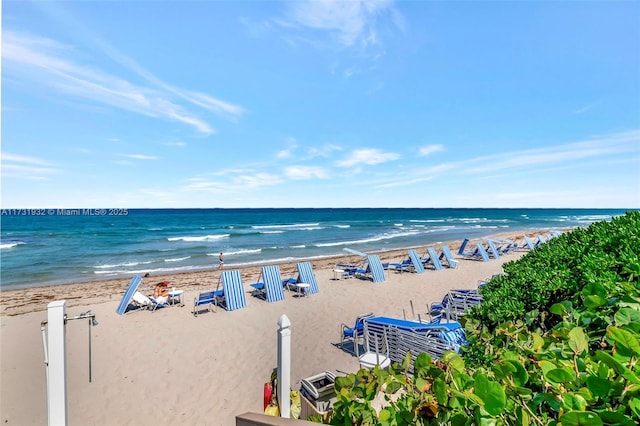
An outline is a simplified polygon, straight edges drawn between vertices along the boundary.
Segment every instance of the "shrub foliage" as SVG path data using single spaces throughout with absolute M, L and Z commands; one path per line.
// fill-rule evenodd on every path
M 414 364 L 414 374 L 408 374 L 409 359 L 386 370 L 376 368 L 337 378 L 335 385 L 337 399 L 329 423 L 336 425 L 559 425 L 567 426 L 602 425 L 640 425 L 640 212 L 634 211 L 622 216 L 564 234 L 513 262 L 504 265 L 505 274 L 491 280 L 483 291 L 484 302 L 466 316 L 467 335 L 470 345 L 462 354 L 448 353 L 438 362 L 421 353 Z M 382 397 L 384 401 L 380 410 L 373 409 L 372 400 Z

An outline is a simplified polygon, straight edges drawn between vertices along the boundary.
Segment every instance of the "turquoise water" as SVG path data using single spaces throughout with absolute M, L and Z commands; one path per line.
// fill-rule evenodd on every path
M 341 254 L 344 247 L 366 252 L 432 244 L 445 241 L 482 237 L 502 232 L 581 227 L 622 214 L 626 210 L 570 209 L 377 209 L 202 209 L 2 210 L 0 250 L 0 289 L 40 286 L 122 277 L 149 272 L 156 274 L 217 268 L 219 252 L 225 253 L 225 268 L 261 263 L 318 258 Z

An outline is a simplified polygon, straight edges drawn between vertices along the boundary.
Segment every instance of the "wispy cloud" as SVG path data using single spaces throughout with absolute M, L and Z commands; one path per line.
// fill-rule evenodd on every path
M 598 103 L 596 102 L 584 106 L 573 111 L 574 114 L 579 115 L 587 112 L 591 110 L 595 107 L 596 107 Z
M 378 149 L 358 149 L 360 150 L 355 150 L 350 153 L 347 158 L 338 161 L 334 164 L 339 167 L 351 167 L 365 165 L 374 165 L 397 160 L 402 156 L 396 153 L 382 151 Z
M 298 0 L 284 3 L 288 6 L 283 16 L 272 19 L 272 28 L 279 31 L 283 40 L 293 48 L 301 46 L 323 52 L 333 52 L 334 56 L 328 64 L 329 73 L 347 80 L 355 78 L 376 68 L 376 62 L 386 55 L 385 40 L 399 31 L 404 33 L 405 23 L 403 16 L 395 9 L 393 0 Z
M 265 172 L 251 173 L 245 170 L 238 169 L 234 170 L 225 170 L 211 175 L 219 175 L 223 179 L 211 179 L 207 177 L 196 177 L 188 179 L 181 189 L 185 191 L 208 192 L 220 194 L 224 194 L 240 192 L 245 192 L 249 190 L 276 185 L 282 183 L 283 179 L 278 175 Z
M 418 155 L 422 157 L 423 156 L 427 156 L 434 153 L 444 151 L 444 146 L 439 144 L 433 144 L 435 145 L 430 145 L 418 148 Z
M 359 45 L 364 47 L 378 44 L 377 26 L 377 19 L 383 14 L 392 10 L 393 1 L 387 0 L 353 0 L 349 1 L 339 0 L 312 0 L 308 1 L 299 1 L 291 2 L 287 21 L 295 26 L 327 31 L 336 37 L 340 44 L 347 46 Z M 394 22 L 398 22 L 394 16 Z
M 304 180 L 317 178 L 320 179 L 324 179 L 328 177 L 328 173 L 324 168 L 315 166 L 289 166 L 284 169 L 285 176 L 291 179 L 298 180 Z
M 51 163 L 45 160 L 35 157 L 2 152 L 0 156 L 2 174 L 2 178 L 13 177 L 32 180 L 48 180 L 52 174 L 56 174 L 60 172 L 59 168 L 52 167 Z
M 216 131 L 210 124 L 188 109 L 187 105 L 195 106 L 223 116 L 238 117 L 244 112 L 241 107 L 214 98 L 206 94 L 178 89 L 160 80 L 128 58 L 107 45 L 102 45 L 109 57 L 116 58 L 117 62 L 145 78 L 150 85 L 146 87 L 134 84 L 122 78 L 102 71 L 94 67 L 77 63 L 73 58 L 77 53 L 75 49 L 51 39 L 4 29 L 2 56 L 4 69 L 16 78 L 27 79 L 32 83 L 41 84 L 67 96 L 89 100 L 95 103 L 117 108 L 148 116 L 182 123 L 191 127 L 204 134 L 211 134 Z M 188 102 L 180 105 L 179 100 Z
M 124 154 L 122 155 L 128 158 L 140 160 L 156 160 L 160 157 L 142 154 Z
M 475 158 L 466 162 L 464 172 L 470 174 L 479 174 L 491 171 L 533 167 L 540 165 L 549 165 L 570 164 L 592 158 L 606 158 L 613 155 L 640 151 L 640 130 L 631 131 L 598 137 L 589 140 L 543 148 L 511 152 Z
M 183 147 L 187 146 L 187 143 L 182 141 L 178 141 L 176 142 L 165 142 L 162 144 L 166 146 L 177 147 Z
M 427 180 L 439 176 L 467 176 L 472 175 L 485 177 L 489 173 L 496 175 L 504 172 L 515 173 L 531 173 L 532 169 L 536 173 L 552 168 L 563 167 L 578 167 L 588 161 L 597 161 L 601 164 L 616 164 L 622 156 L 635 155 L 640 155 L 640 129 L 631 131 L 599 136 L 583 141 L 530 150 L 513 151 L 477 157 L 454 162 L 444 163 L 437 166 L 427 168 L 421 167 L 399 174 L 384 182 L 379 182 L 378 187 L 383 188 L 406 186 L 421 180 Z

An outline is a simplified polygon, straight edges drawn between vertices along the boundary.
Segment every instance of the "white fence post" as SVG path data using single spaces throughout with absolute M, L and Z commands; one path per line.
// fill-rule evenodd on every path
M 283 314 L 278 321 L 278 344 L 277 367 L 277 397 L 279 405 L 280 416 L 286 418 L 290 418 L 290 399 L 291 377 L 291 323 L 287 316 Z
M 47 389 L 48 411 L 48 425 L 52 426 L 67 425 L 66 370 L 66 334 L 65 329 L 66 301 L 55 301 L 48 304 L 48 378 Z

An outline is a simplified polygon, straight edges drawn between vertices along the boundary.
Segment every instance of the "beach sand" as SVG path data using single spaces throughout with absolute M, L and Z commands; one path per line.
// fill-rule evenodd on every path
M 92 384 L 89 380 L 88 321 L 69 321 L 66 326 L 68 425 L 235 425 L 235 416 L 249 411 L 260 413 L 263 408 L 263 388 L 276 364 L 277 324 L 281 315 L 286 314 L 292 324 L 292 389 L 299 389 L 301 379 L 326 371 L 356 372 L 359 366 L 357 358 L 339 347 L 341 322 L 352 325 L 356 316 L 366 312 L 402 318 L 404 310 L 410 317 L 412 301 L 417 314 L 427 320 L 427 305 L 441 300 L 449 289 L 470 289 L 502 270 L 503 262 L 519 259 L 525 252 L 516 252 L 488 262 L 460 259 L 456 269 L 428 270 L 423 274 L 388 272 L 384 284 L 359 279 L 333 280 L 333 268 L 342 258 L 312 261 L 320 290 L 318 294 L 300 298 L 286 291 L 284 301 L 268 303 L 247 294 L 247 308 L 229 312 L 221 308 L 193 317 L 193 301 L 199 292 L 215 289 L 219 282 L 220 270 L 144 278 L 139 290 L 149 295 L 155 282 L 167 279 L 170 287 L 183 290 L 185 306 L 174 306 L 152 311 L 141 311 L 119 316 L 115 312 L 130 279 L 7 291 L 2 292 L 0 304 L 0 420 L 7 425 L 39 425 L 47 423 L 45 371 L 40 322 L 47 319 L 46 305 L 53 300 L 66 300 L 68 317 L 91 309 L 100 324 L 92 329 Z M 245 290 L 260 277 L 260 267 L 241 269 Z M 407 249 L 378 253 L 383 261 L 399 261 L 407 257 Z M 295 275 L 295 264 L 279 264 L 283 278 Z M 448 242 L 452 250 L 457 250 L 458 242 Z M 502 236 L 520 237 L 522 233 Z M 425 254 L 422 246 L 417 252 Z

